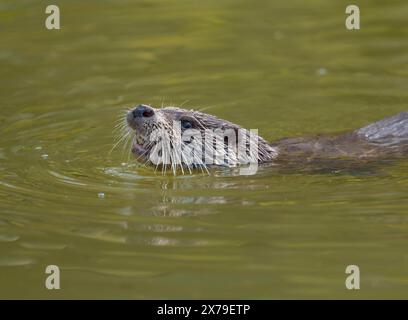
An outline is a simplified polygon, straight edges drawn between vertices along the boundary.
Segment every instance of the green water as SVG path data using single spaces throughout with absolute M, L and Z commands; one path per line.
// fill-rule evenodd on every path
M 304 134 L 350 130 L 408 108 L 408 3 L 404 1 L 358 1 L 361 11 L 361 31 L 347 31 L 344 25 L 346 1 L 243 1 L 239 0 L 121 1 L 54 1 L 61 9 L 61 30 L 47 30 L 44 26 L 46 1 L 1 1 L 0 9 L 0 298 L 336 298 L 406 298 L 408 293 L 408 160 L 381 166 L 367 172 L 344 172 L 320 174 L 285 172 L 262 168 L 253 176 L 238 176 L 215 170 L 211 175 L 162 176 L 151 169 L 140 167 L 119 148 L 110 153 L 114 140 L 113 129 L 124 108 L 139 104 L 183 104 L 188 108 L 203 107 L 209 112 L 249 128 L 257 128 L 262 136 L 270 140 Z M 345 288 L 345 267 L 352 264 L 359 265 L 361 274 L 361 290 L 352 292 Z M 61 290 L 45 289 L 45 267 L 52 264 L 61 269 Z

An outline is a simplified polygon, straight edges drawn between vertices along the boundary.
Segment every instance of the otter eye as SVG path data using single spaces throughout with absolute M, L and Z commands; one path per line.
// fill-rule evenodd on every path
M 181 123 L 182 130 L 183 129 L 189 129 L 193 127 L 192 123 L 190 121 L 186 120 L 182 120 Z

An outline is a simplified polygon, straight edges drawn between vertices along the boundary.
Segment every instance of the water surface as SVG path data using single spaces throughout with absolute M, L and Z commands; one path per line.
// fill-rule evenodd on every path
M 285 172 L 262 168 L 253 176 L 238 176 L 217 169 L 209 175 L 162 176 L 149 168 L 140 167 L 119 148 L 110 153 L 114 140 L 113 128 L 125 108 L 141 103 L 159 105 L 182 104 L 189 108 L 200 108 L 249 128 L 257 128 L 262 136 L 271 140 L 294 135 L 351 130 L 407 108 L 408 88 L 408 2 L 361 1 L 361 31 L 347 31 L 344 26 L 346 1 L 244 1 L 240 0 L 174 1 L 57 1 L 61 11 L 61 31 L 48 31 L 44 26 L 46 1 L 1 1 L 0 7 L 0 294 L 2 298 L 306 298 L 406 298 L 408 291 L 408 256 L 407 252 L 408 216 L 408 161 L 402 161 L 361 171 L 312 173 L 299 171 Z M 359 265 L 361 272 L 361 290 L 353 293 L 345 289 L 345 267 L 351 264 Z M 47 291 L 44 286 L 46 265 L 58 265 L 61 270 L 61 291 Z

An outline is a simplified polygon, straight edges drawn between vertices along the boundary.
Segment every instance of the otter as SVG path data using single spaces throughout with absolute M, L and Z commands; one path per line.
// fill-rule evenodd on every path
M 330 167 L 334 167 L 340 163 L 365 163 L 375 160 L 403 157 L 408 153 L 408 110 L 350 132 L 333 134 L 320 134 L 302 137 L 286 138 L 270 142 L 234 123 L 200 111 L 171 107 L 156 108 L 143 104 L 131 109 L 126 114 L 127 135 L 132 137 L 132 152 L 140 162 L 154 164 L 163 168 L 172 167 L 174 174 L 179 167 L 184 172 L 183 168 L 193 169 L 198 168 L 205 170 L 212 165 L 232 167 L 240 164 L 233 150 L 237 150 L 246 155 L 246 161 L 253 158 L 258 164 L 289 165 L 321 164 L 325 162 Z M 214 161 L 214 154 L 219 156 L 220 161 L 211 163 L 205 160 L 209 153 Z M 238 143 L 241 130 L 242 143 L 235 147 L 229 143 Z M 176 154 L 172 151 L 178 145 L 182 151 Z M 161 138 L 153 134 L 161 131 Z M 182 138 L 183 134 L 189 132 L 194 132 L 189 134 Z M 154 161 L 153 153 L 159 161 Z M 211 133 L 208 140 L 207 132 Z M 163 133 L 167 138 L 163 140 Z

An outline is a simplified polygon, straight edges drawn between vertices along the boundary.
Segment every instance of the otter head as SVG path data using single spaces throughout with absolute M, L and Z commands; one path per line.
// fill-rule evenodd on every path
M 146 105 L 140 105 L 127 112 L 126 119 L 128 127 L 135 131 L 132 146 L 132 151 L 138 160 L 155 165 L 168 166 L 172 168 L 174 173 L 177 168 L 206 168 L 213 165 L 233 167 L 249 161 L 264 162 L 272 160 L 277 154 L 275 149 L 270 146 L 267 142 L 256 134 L 233 123 L 202 112 L 174 107 L 156 108 Z

